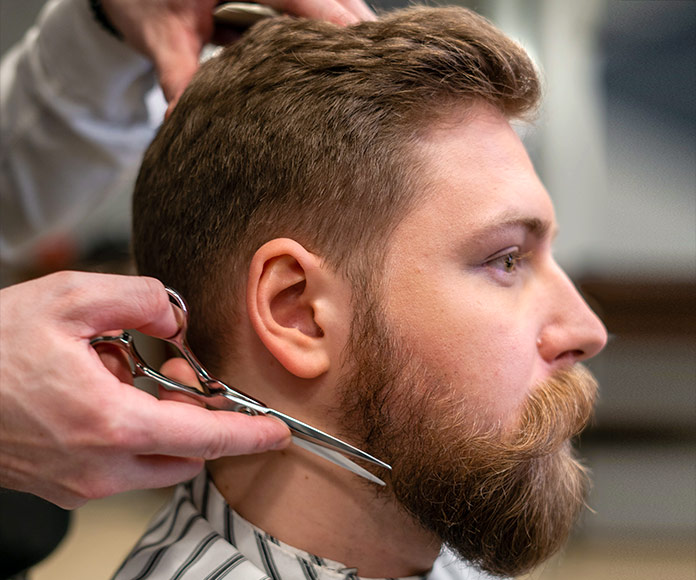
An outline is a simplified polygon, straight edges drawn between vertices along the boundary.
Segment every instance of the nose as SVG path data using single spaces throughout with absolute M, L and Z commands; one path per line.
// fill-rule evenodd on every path
M 540 355 L 548 364 L 570 363 L 577 362 L 591 358 L 599 353 L 607 343 L 607 332 L 604 325 L 596 314 L 592 311 L 563 270 L 554 263 L 551 281 L 547 287 L 546 295 L 548 311 L 548 316 L 539 334 L 537 342 Z

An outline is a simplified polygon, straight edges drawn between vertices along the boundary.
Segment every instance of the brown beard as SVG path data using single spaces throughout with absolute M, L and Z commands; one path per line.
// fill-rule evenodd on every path
M 598 387 L 591 374 L 579 365 L 558 373 L 535 387 L 525 402 L 517 424 L 505 427 L 484 425 L 467 403 L 465 389 L 457 389 L 433 372 L 432 366 L 414 356 L 394 332 L 390 332 L 380 308 L 373 305 L 355 318 L 350 348 L 354 370 L 342 380 L 342 426 L 347 433 L 358 434 L 361 448 L 393 465 L 393 472 L 384 474 L 387 490 L 410 515 L 466 561 L 492 574 L 511 577 L 528 571 L 562 548 L 584 503 L 589 486 L 586 470 L 575 458 L 569 439 L 583 430 L 592 413 Z

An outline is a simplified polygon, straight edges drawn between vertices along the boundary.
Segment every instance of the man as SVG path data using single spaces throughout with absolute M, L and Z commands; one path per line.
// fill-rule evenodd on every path
M 567 441 L 587 423 L 597 388 L 578 362 L 599 353 L 606 340 L 605 330 L 552 258 L 551 244 L 555 230 L 553 208 L 508 120 L 532 113 L 539 97 L 538 79 L 525 52 L 481 18 L 461 8 L 415 8 L 342 30 L 328 24 L 280 19 L 258 25 L 239 43 L 202 68 L 145 156 L 134 198 L 135 253 L 140 270 L 180 290 L 191 301 L 191 344 L 213 373 L 269 405 L 353 443 L 392 465 L 384 490 L 295 447 L 247 458 L 224 458 L 208 464 L 209 475 L 180 490 L 117 574 L 117 578 L 397 577 L 429 574 L 443 543 L 477 567 L 502 577 L 527 571 L 561 547 L 583 503 L 587 480 Z M 182 365 L 171 364 L 168 370 L 183 379 Z

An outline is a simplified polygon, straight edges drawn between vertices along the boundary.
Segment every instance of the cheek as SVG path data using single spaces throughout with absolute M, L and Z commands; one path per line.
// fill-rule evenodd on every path
M 462 271 L 443 268 L 430 271 L 420 265 L 429 263 L 424 259 L 416 265 L 401 263 L 400 268 L 389 286 L 393 290 L 386 295 L 385 305 L 390 329 L 394 328 L 425 366 L 459 392 L 464 403 L 493 421 L 506 418 L 518 409 L 539 378 L 538 357 L 536 342 L 537 331 L 532 323 L 535 318 L 518 295 L 507 289 L 498 291 L 480 283 L 479 277 L 463 278 Z
M 535 362 L 535 349 L 530 347 L 530 341 L 526 333 L 512 326 L 496 324 L 491 324 L 486 329 L 481 331 L 480 338 L 472 346 L 472 351 L 467 350 L 461 359 L 464 366 L 469 362 L 476 370 L 476 375 L 471 377 L 471 382 L 462 384 L 462 388 L 472 391 L 495 419 L 503 419 L 516 411 L 530 392 L 533 385 Z
M 468 401 L 472 401 L 489 420 L 503 419 L 518 409 L 530 391 L 533 383 L 534 365 L 534 352 L 530 352 L 525 334 L 512 326 L 491 322 L 480 325 L 448 350 L 448 360 L 444 362 L 452 371 L 452 383 Z
M 523 327 L 522 322 L 513 316 L 501 323 L 499 310 L 491 312 L 484 307 L 470 302 L 466 308 L 460 305 L 444 304 L 427 312 L 421 311 L 417 318 L 406 316 L 401 317 L 400 333 L 411 347 L 417 357 L 438 376 L 458 391 L 465 404 L 491 421 L 504 420 L 519 408 L 534 384 L 536 353 L 534 333 Z

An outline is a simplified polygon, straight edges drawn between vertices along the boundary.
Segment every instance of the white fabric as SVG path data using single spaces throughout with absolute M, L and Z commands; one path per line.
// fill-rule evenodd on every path
M 210 580 L 217 579 L 240 580 L 355 580 L 360 580 L 354 568 L 304 552 L 279 541 L 242 518 L 229 507 L 207 474 L 203 473 L 190 483 L 178 486 L 173 497 L 156 517 L 115 576 L 113 580 Z M 412 577 L 406 580 L 484 580 L 487 576 L 455 560 L 451 554 L 444 552 L 426 577 Z
M 154 71 L 149 61 L 104 31 L 93 19 L 86 0 L 51 0 L 43 10 L 37 23 L 3 59 L 0 70 L 0 261 L 15 264 L 26 259 L 36 238 L 53 230 L 68 228 L 111 192 L 123 190 L 136 174 L 144 150 L 152 139 L 164 109 L 162 96 L 154 98 L 157 119 L 152 119 L 153 108 L 147 108 L 146 97 L 155 85 Z

